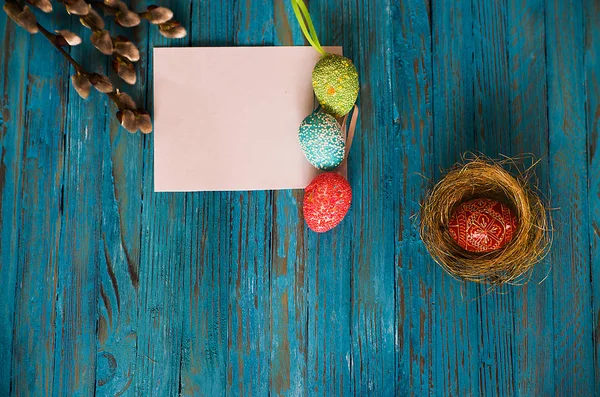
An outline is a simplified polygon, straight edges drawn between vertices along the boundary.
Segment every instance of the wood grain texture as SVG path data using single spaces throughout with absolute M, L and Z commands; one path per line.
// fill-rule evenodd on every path
M 586 101 L 586 118 L 588 165 L 588 178 L 589 222 L 588 228 L 590 239 L 590 273 L 592 285 L 592 307 L 594 371 L 595 387 L 594 391 L 595 395 L 600 395 L 600 265 L 600 215 L 600 183 L 596 175 L 600 174 L 600 155 L 598 151 L 600 135 L 600 1 L 589 0 L 584 3 L 585 49 L 584 56 Z
M 64 135 L 67 99 L 66 82 L 68 78 L 67 70 L 57 74 L 53 71 L 58 68 L 63 58 L 57 53 L 50 53 L 45 63 L 33 62 L 29 65 L 28 74 L 29 81 L 25 109 L 26 128 L 23 135 L 23 160 L 21 164 L 21 207 L 36 209 L 22 213 L 19 237 L 21 241 L 18 248 L 18 275 L 15 296 L 14 329 L 20 331 L 14 333 L 14 344 L 12 370 L 19 382 L 13 385 L 25 394 L 40 393 L 46 395 L 52 393 L 55 344 L 55 328 L 58 263 L 62 208 L 62 180 L 65 151 Z M 56 109 L 44 105 L 45 98 L 57 97 L 60 105 Z M 45 45 L 44 41 L 32 41 L 31 46 L 32 55 Z
M 3 27 L 0 31 L 2 41 L 6 44 L 0 54 L 3 82 L 0 86 L 0 97 L 2 109 L 0 124 L 0 233 L 0 277 L 6 284 L 5 288 L 0 289 L 0 360 L 4 364 L 0 366 L 0 395 L 10 395 L 12 388 L 12 372 L 16 290 L 17 284 L 19 235 L 22 191 L 21 186 L 24 136 L 19 132 L 24 130 L 26 125 L 25 112 L 26 91 L 28 75 L 28 58 L 30 50 L 29 36 L 21 33 L 19 28 L 12 24 L 4 13 L 0 17 L 0 23 Z M 24 55 L 18 58 L 13 55 L 16 48 L 22 49 Z
M 433 364 L 437 346 L 434 338 L 435 304 L 432 288 L 436 275 L 432 270 L 431 262 L 419 237 L 416 218 L 428 187 L 426 176 L 431 175 L 433 166 L 431 153 L 433 148 L 433 89 L 431 17 L 432 10 L 426 2 L 398 3 L 392 7 L 392 21 L 399 21 L 390 27 L 393 31 L 391 67 L 395 70 L 391 80 L 394 108 L 387 111 L 394 111 L 388 117 L 392 120 L 389 141 L 394 142 L 392 151 L 385 168 L 392 178 L 386 179 L 387 195 L 393 214 L 396 241 L 395 264 L 396 367 L 396 395 L 429 395 L 437 393 L 435 383 L 438 375 Z M 419 273 L 423 277 L 414 277 Z
M 554 359 L 555 363 L 554 382 L 556 393 L 560 395 L 593 395 L 595 386 L 592 333 L 589 232 L 584 232 L 589 225 L 588 186 L 585 104 L 584 35 L 584 9 L 581 1 L 564 2 L 549 0 L 546 4 L 546 41 L 548 88 L 549 157 L 550 161 L 549 181 L 553 194 L 553 204 L 559 208 L 555 215 L 556 236 L 551 257 L 553 265 L 554 345 Z
M 357 66 L 361 82 L 359 122 L 348 168 L 354 202 L 346 219 L 333 231 L 319 236 L 306 228 L 301 215 L 302 191 L 189 193 L 153 193 L 153 136 L 131 135 L 119 128 L 112 105 L 96 92 L 83 102 L 69 85 L 72 70 L 41 35 L 31 37 L 0 14 L 0 102 L 0 277 L 6 286 L 0 290 L 0 395 L 145 396 L 361 396 L 600 395 L 600 198 L 598 140 L 600 125 L 600 18 L 600 3 L 596 0 L 455 1 L 429 0 L 308 0 L 308 5 L 323 45 L 340 45 Z M 454 280 L 430 259 L 418 235 L 418 210 L 428 188 L 467 150 L 493 156 L 529 153 L 542 160 L 536 165 L 536 183 L 555 209 L 555 243 L 550 256 L 534 269 L 530 284 L 488 291 L 486 287 Z M 184 40 L 167 40 L 146 23 L 125 32 L 138 43 L 143 56 L 138 68 L 139 86 L 124 89 L 148 108 L 153 109 L 152 49 L 165 46 L 306 45 L 288 0 L 163 1 L 190 33 Z M 87 43 L 70 51 L 88 67 L 110 73 L 108 60 Z M 62 11 L 55 21 L 41 15 L 44 26 L 70 28 L 89 41 L 89 32 Z M 131 8 L 142 10 L 148 3 L 134 0 Z

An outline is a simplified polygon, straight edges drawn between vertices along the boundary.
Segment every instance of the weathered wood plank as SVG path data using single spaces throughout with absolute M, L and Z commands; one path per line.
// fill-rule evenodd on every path
M 507 8 L 504 2 L 487 2 L 473 1 L 473 13 L 472 17 L 474 49 L 473 58 L 474 124 L 476 136 L 476 149 L 493 158 L 510 153 L 509 117 L 509 94 L 510 90 L 508 76 L 506 32 L 507 16 Z
M 231 194 L 231 238 L 228 317 L 228 368 L 227 381 L 229 393 L 233 395 L 265 395 L 269 393 L 270 377 L 270 305 L 271 237 L 272 230 L 273 202 L 272 191 L 238 192 Z M 235 3 L 234 40 L 236 45 L 272 45 L 274 41 L 273 5 L 272 1 L 260 0 L 245 3 Z
M 100 250 L 101 228 L 102 164 L 105 153 L 97 135 L 106 134 L 109 100 L 103 95 L 93 92 L 88 101 L 83 101 L 70 86 L 67 117 L 65 124 L 65 159 L 63 188 L 62 221 L 58 258 L 56 310 L 56 340 L 54 354 L 53 395 L 94 395 L 96 375 L 96 333 L 98 318 L 98 301 L 100 294 L 98 270 L 102 254 Z M 106 62 L 106 57 L 91 45 L 87 44 L 71 49 L 72 55 L 86 67 L 95 70 Z M 89 40 L 89 33 L 74 19 L 70 19 L 70 29 L 81 33 L 84 40 Z
M 142 211 L 142 238 L 139 283 L 140 294 L 138 307 L 139 312 L 137 338 L 136 375 L 134 379 L 133 392 L 142 395 L 174 395 L 178 393 L 180 376 L 182 307 L 181 294 L 185 258 L 189 255 L 185 243 L 186 224 L 185 220 L 186 194 L 152 194 L 152 184 L 144 183 L 144 203 Z M 146 171 L 144 181 L 151 181 L 150 171 Z M 151 154 L 146 155 L 146 160 L 150 160 Z M 151 146 L 146 153 L 151 153 Z
M 391 180 L 387 184 L 387 196 L 394 206 L 394 218 L 396 233 L 396 275 L 395 310 L 397 331 L 396 340 L 396 395 L 411 395 L 416 396 L 441 395 L 441 388 L 435 389 L 436 374 L 432 363 L 437 342 L 433 330 L 435 325 L 433 291 L 435 272 L 431 271 L 431 260 L 418 235 L 417 215 L 427 190 L 428 183 L 425 177 L 433 173 L 431 156 L 433 141 L 433 105 L 432 92 L 433 86 L 431 20 L 430 2 L 408 0 L 392 3 L 393 34 L 389 41 L 393 49 L 392 63 L 386 67 L 396 72 L 392 74 L 393 94 L 393 114 L 388 116 L 393 122 L 393 134 L 387 139 L 394 149 L 392 153 L 386 160 L 385 171 Z
M 543 194 L 548 194 L 548 151 L 547 82 L 545 48 L 544 0 L 529 0 L 525 1 L 509 0 L 507 8 L 507 59 L 509 70 L 510 133 L 511 155 L 531 153 L 540 161 L 534 169 L 537 179 L 530 182 L 537 185 Z M 528 283 L 514 290 L 514 328 L 515 338 L 512 353 L 515 383 L 515 394 L 524 396 L 539 395 L 553 395 L 554 379 L 546 374 L 554 373 L 553 348 L 552 344 L 539 342 L 552 340 L 553 330 L 552 326 L 553 308 L 548 302 L 552 302 L 552 284 L 553 275 L 547 259 L 536 266 Z
M 230 235 L 231 216 L 228 192 L 206 193 L 189 195 L 187 202 L 186 223 L 190 231 L 190 238 L 186 245 L 190 251 L 185 270 L 183 296 L 184 305 L 181 350 L 181 363 L 180 390 L 182 395 L 197 396 L 218 396 L 225 395 L 227 391 L 228 341 L 227 329 L 228 325 L 228 315 Z
M 272 395 L 285 396 L 307 396 L 308 376 L 307 362 L 308 352 L 307 312 L 309 308 L 307 296 L 308 290 L 307 269 L 306 246 L 304 221 L 302 215 L 302 207 L 303 191 L 273 191 L 273 214 L 271 278 L 270 291 L 271 289 L 270 324 L 271 337 L 270 362 L 270 391 Z M 274 0 L 274 44 L 279 45 L 303 45 L 304 40 L 297 23 L 289 1 L 283 0 Z
M 229 392 L 235 395 L 266 395 L 269 389 L 270 359 L 270 322 L 268 317 L 270 300 L 269 289 L 271 253 L 270 239 L 271 235 L 272 198 L 269 192 L 232 193 L 232 206 L 231 255 L 228 315 L 228 382 Z
M 593 339 L 595 395 L 600 395 L 600 182 L 598 178 L 600 174 L 600 123 L 600 1 L 586 0 L 584 4 L 584 24 L 585 28 L 584 51 L 584 60 L 586 91 L 586 120 L 588 160 L 588 197 L 590 208 L 588 230 L 590 238 L 590 257 L 592 292 Z
M 0 116 L 0 277 L 5 287 L 0 290 L 0 360 L 3 364 L 0 368 L 0 395 L 9 396 L 11 393 L 14 320 L 15 310 L 15 297 L 18 263 L 18 245 L 21 210 L 21 200 L 23 137 L 22 131 L 26 129 L 25 118 L 25 105 L 29 63 L 30 35 L 10 21 L 4 12 L 0 14 L 0 41 L 4 44 L 0 56 L 2 83 L 0 87 L 0 105 L 2 109 Z
M 31 61 L 27 72 L 26 101 L 24 119 L 25 127 L 20 133 L 24 142 L 21 167 L 21 219 L 19 228 L 18 257 L 18 277 L 15 290 L 14 341 L 12 369 L 14 395 L 52 395 L 54 375 L 55 321 L 58 265 L 57 258 L 61 230 L 63 169 L 64 165 L 65 120 L 68 97 L 68 65 L 40 33 L 31 40 Z M 50 29 L 59 29 L 56 24 L 45 24 Z M 40 62 L 39 54 L 44 54 L 44 62 Z
M 301 210 L 302 194 L 298 192 L 283 191 L 274 193 L 274 205 L 272 245 L 271 294 L 270 328 L 271 332 L 271 375 L 270 384 L 272 394 L 279 395 L 299 396 L 307 394 L 307 358 L 308 354 L 307 315 L 308 306 L 307 297 L 308 289 L 306 277 L 307 269 L 304 228 Z
M 308 230 L 305 238 L 306 250 L 305 257 L 307 280 L 307 298 L 308 302 L 307 325 L 308 350 L 307 355 L 307 395 L 317 396 L 340 395 L 350 395 L 353 360 L 351 346 L 351 279 L 352 255 L 343 237 L 352 226 L 347 219 L 332 232 L 319 236 Z
M 101 207 L 102 217 L 99 262 L 99 286 L 97 339 L 95 396 L 112 396 L 126 394 L 130 390 L 136 371 L 136 360 L 138 345 L 138 325 L 141 210 L 142 206 L 143 150 L 144 137 L 140 134 L 130 134 L 120 127 L 114 115 L 116 109 L 112 104 L 108 109 L 108 127 L 100 140 L 104 153 L 102 164 L 102 186 Z M 148 24 L 143 23 L 138 27 L 126 30 L 126 35 L 137 44 L 141 55 L 141 61 L 136 64 L 138 83 L 134 88 L 125 89 L 141 107 L 146 107 L 145 101 L 148 78 Z M 120 80 L 106 62 L 105 70 L 113 81 Z M 144 9 L 140 1 L 131 1 L 130 8 L 136 10 Z M 105 18 L 112 33 L 119 30 L 110 18 Z
M 583 8 L 581 1 L 546 0 L 546 43 L 548 86 L 549 147 L 550 159 L 549 175 L 552 192 L 553 206 L 560 208 L 555 214 L 556 237 L 551 255 L 553 276 L 554 346 L 554 385 L 556 395 L 594 395 L 594 380 L 592 332 L 589 235 L 587 228 L 589 224 L 587 177 L 587 161 L 585 105 Z
M 432 11 L 432 32 L 434 124 L 434 145 L 435 175 L 437 180 L 440 173 L 440 168 L 445 169 L 451 166 L 458 161 L 463 153 L 474 150 L 474 101 L 473 86 L 474 74 L 473 65 L 474 41 L 472 31 L 472 11 L 470 2 L 451 3 L 438 1 L 433 1 L 431 5 Z

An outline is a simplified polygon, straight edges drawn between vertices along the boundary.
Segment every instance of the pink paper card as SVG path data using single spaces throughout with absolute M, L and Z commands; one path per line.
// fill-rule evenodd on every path
M 298 142 L 298 128 L 304 118 L 313 111 L 314 101 L 311 79 L 312 71 L 320 55 L 313 47 L 154 48 L 154 191 L 227 191 L 293 189 L 306 187 L 318 172 L 305 158 Z M 325 51 L 341 54 L 341 47 L 328 47 Z

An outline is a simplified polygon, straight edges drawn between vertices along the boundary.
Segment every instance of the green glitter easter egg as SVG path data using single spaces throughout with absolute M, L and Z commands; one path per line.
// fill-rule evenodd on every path
M 315 112 L 304 119 L 299 129 L 299 137 L 300 145 L 308 161 L 316 168 L 327 171 L 335 169 L 344 160 L 345 146 L 345 138 L 341 129 L 340 125 L 334 117 L 325 113 Z
M 312 83 L 315 94 L 319 102 L 325 111 L 337 117 L 341 117 L 347 114 L 351 110 L 355 103 L 357 98 L 359 88 L 358 75 L 357 71 L 351 60 L 342 56 L 333 54 L 327 54 L 319 60 L 314 69 L 312 75 Z

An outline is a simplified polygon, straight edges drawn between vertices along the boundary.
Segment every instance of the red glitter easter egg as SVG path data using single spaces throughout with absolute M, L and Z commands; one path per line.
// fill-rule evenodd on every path
M 305 189 L 305 193 L 303 203 L 303 208 L 304 218 L 309 228 L 315 232 L 322 233 L 331 230 L 341 222 L 346 215 L 350 207 L 352 199 L 352 190 L 347 180 L 342 176 L 333 172 L 327 172 L 315 177 L 312 181 Z
M 508 206 L 495 200 L 484 198 L 480 198 L 467 201 L 459 205 L 454 211 L 451 217 L 449 225 L 449 230 L 450 234 L 460 247 L 468 251 L 482 253 L 490 252 L 504 247 L 512 238 L 518 226 L 518 222 L 516 217 Z

